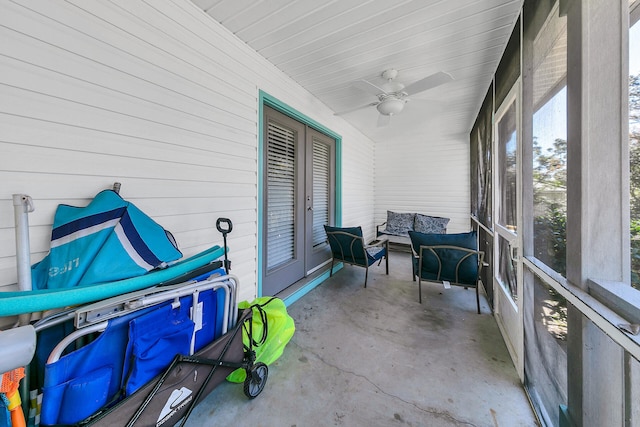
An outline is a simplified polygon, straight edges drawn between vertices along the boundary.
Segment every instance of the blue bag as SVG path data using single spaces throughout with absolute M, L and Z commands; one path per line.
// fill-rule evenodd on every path
M 81 348 L 63 356 L 58 360 L 45 366 L 41 420 L 41 425 L 73 424 L 84 419 L 117 397 L 120 387 L 130 319 L 145 312 L 141 311 L 109 321 L 107 328 L 95 340 Z
M 125 394 L 129 396 L 165 369 L 171 362 L 176 354 L 190 354 L 191 345 L 194 329 L 194 322 L 189 319 L 190 304 L 185 304 L 181 302 L 180 307 L 174 309 L 171 304 L 165 304 L 149 313 L 131 320 L 129 326 L 129 334 L 124 371 L 124 378 Z

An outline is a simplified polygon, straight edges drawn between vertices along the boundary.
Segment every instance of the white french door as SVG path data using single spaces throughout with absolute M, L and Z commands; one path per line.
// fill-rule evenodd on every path
M 497 320 L 512 358 L 521 378 L 523 374 L 522 265 L 521 246 L 521 225 L 522 221 L 521 208 L 521 177 L 522 173 L 521 162 L 520 101 L 520 84 L 518 80 L 498 109 L 494 121 L 494 195 L 494 277 L 494 308 Z

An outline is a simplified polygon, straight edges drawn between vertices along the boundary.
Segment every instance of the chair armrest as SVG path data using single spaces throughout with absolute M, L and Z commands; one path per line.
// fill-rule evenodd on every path
M 389 250 L 389 242 L 387 238 L 383 238 L 380 240 L 376 240 L 378 241 L 371 242 L 367 245 L 364 246 L 365 252 L 369 253 L 367 249 L 380 247 L 384 249 L 387 256 L 388 256 Z
M 366 248 L 377 247 L 382 246 L 386 246 L 388 245 L 388 241 L 387 239 L 383 239 L 381 240 L 375 240 L 364 246 L 366 250 Z
M 386 225 L 386 221 L 381 224 L 377 225 L 376 226 L 376 237 L 379 237 L 381 233 L 380 231 L 380 227 L 382 227 Z

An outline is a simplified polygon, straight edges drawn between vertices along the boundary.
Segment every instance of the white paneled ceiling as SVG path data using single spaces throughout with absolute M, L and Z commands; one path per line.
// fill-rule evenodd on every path
M 353 86 L 353 82 L 364 79 L 382 87 L 386 82 L 380 75 L 385 69 L 398 69 L 397 81 L 408 85 L 439 71 L 449 73 L 455 80 L 412 96 L 402 112 L 392 117 L 387 126 L 377 126 L 379 113 L 374 105 L 340 115 L 375 141 L 386 141 L 398 138 L 427 138 L 430 133 L 456 134 L 469 132 L 518 15 L 523 0 L 330 0 L 326 1 L 304 0 L 193 0 L 198 6 L 322 101 L 336 113 L 377 102 L 376 96 Z

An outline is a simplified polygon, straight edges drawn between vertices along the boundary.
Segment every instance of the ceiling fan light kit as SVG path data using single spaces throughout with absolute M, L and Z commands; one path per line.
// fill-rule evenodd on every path
M 388 97 L 381 101 L 376 107 L 380 114 L 391 116 L 399 113 L 402 111 L 407 100 L 399 98 L 393 97 Z

